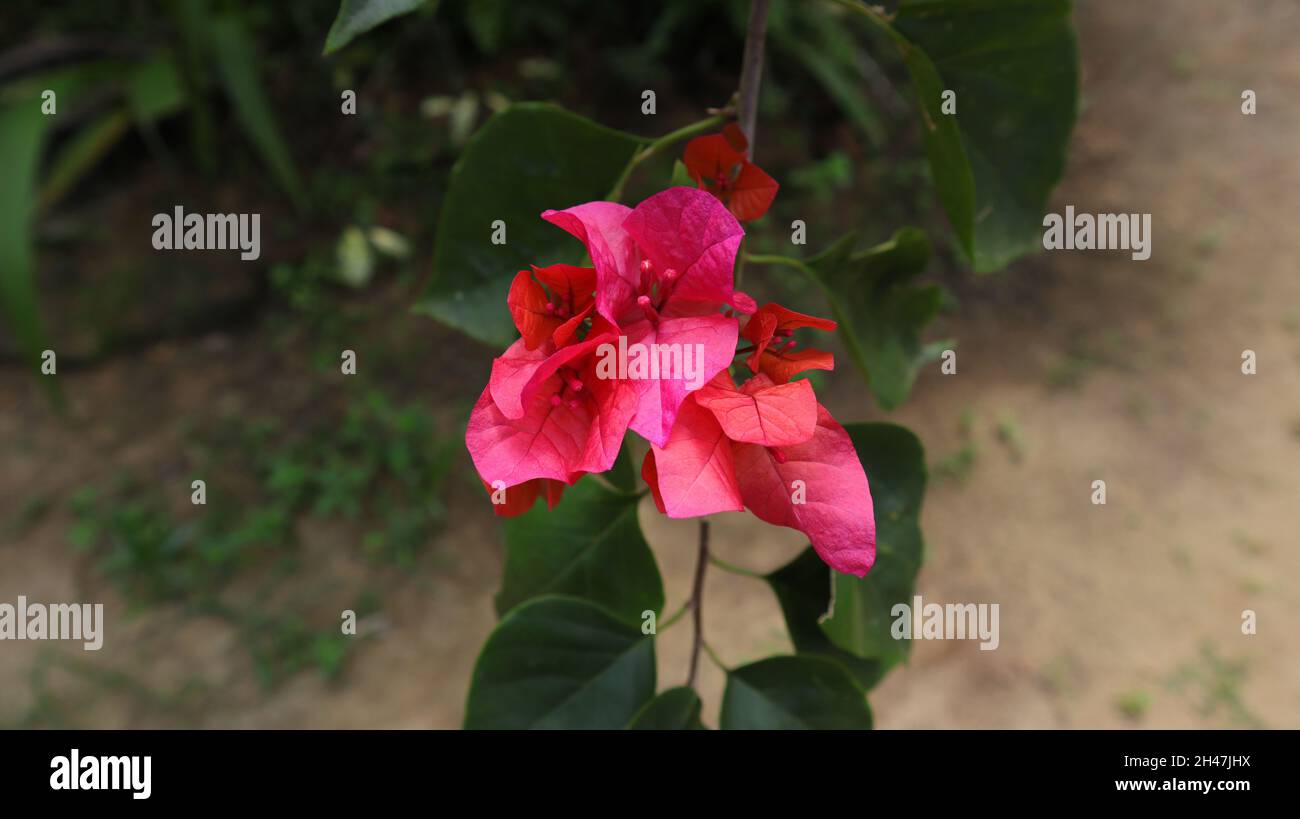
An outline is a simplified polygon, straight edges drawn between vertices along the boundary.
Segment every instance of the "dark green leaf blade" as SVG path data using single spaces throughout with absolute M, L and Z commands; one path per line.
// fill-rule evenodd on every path
M 631 730 L 701 730 L 705 728 L 700 718 L 702 704 L 697 693 L 690 687 L 680 686 L 662 692 L 644 706 L 626 727 Z
M 335 20 L 327 36 L 323 54 L 327 55 L 343 47 L 360 35 L 398 16 L 411 12 L 424 5 L 425 0 L 342 0 Z M 431 0 L 436 4 L 437 0 Z
M 655 641 L 591 602 L 561 597 L 544 597 L 526 603 L 507 614 L 486 641 L 475 667 L 468 697 L 464 727 L 468 729 L 615 729 L 624 727 L 655 694 Z
M 137 125 L 146 125 L 180 111 L 186 103 L 186 94 L 180 69 L 174 60 L 164 55 L 142 63 L 135 67 L 127 81 L 126 92 L 129 107 Z
M 643 611 L 661 612 L 665 601 L 662 581 L 654 556 L 641 531 L 637 514 L 638 496 L 608 489 L 595 479 L 585 479 L 570 488 L 554 511 L 539 503 L 522 516 L 505 521 L 506 561 L 502 588 L 495 601 L 500 615 L 530 599 L 549 594 L 560 594 L 594 601 L 629 623 L 640 623 Z
M 871 713 L 863 690 L 843 667 L 829 659 L 812 656 L 777 656 L 729 671 L 721 710 L 720 727 L 727 730 L 802 729 L 870 729 L 872 725 Z
M 543 211 L 604 199 L 643 140 L 609 129 L 553 105 L 523 102 L 495 115 L 477 131 L 453 169 L 437 227 L 434 252 L 434 277 L 425 299 L 417 309 L 494 346 L 504 347 L 517 336 L 504 300 L 515 273 L 529 265 L 580 261 L 584 251 L 579 241 L 539 217 Z M 491 243 L 494 221 L 505 222 L 506 244 Z
M 927 149 L 944 206 L 977 272 L 994 271 L 1041 246 L 1042 216 L 1050 193 L 1063 173 L 1070 134 L 1076 117 L 1079 82 L 1078 56 L 1069 0 L 992 0 L 976 3 L 947 0 L 901 0 L 892 27 L 912 77 L 921 107 Z M 954 90 L 957 109 L 955 116 L 941 113 L 941 91 Z M 967 192 L 967 176 L 973 183 L 973 197 Z
M 211 19 L 208 35 L 211 51 L 223 87 L 240 125 L 276 181 L 299 208 L 305 204 L 305 191 L 287 145 L 280 132 L 272 106 L 265 92 L 265 85 L 259 76 L 257 55 L 251 38 L 243 22 L 232 16 Z
M 4 180 L 0 190 L 0 250 L 0 308 L 3 312 L 8 333 L 28 363 L 35 369 L 47 344 L 35 282 L 35 265 L 32 230 L 36 206 L 36 174 L 45 133 L 51 118 L 42 114 L 40 98 L 15 102 L 0 108 L 0 175 Z
M 64 142 L 49 163 L 45 181 L 42 185 L 39 200 L 39 210 L 44 211 L 53 206 L 109 152 L 129 129 L 131 118 L 124 110 L 112 110 L 83 127 Z
M 832 571 L 810 546 L 791 562 L 764 577 L 775 594 L 782 611 L 790 638 L 798 655 L 825 655 L 841 663 L 858 681 L 864 688 L 869 689 L 880 681 L 886 669 L 882 662 L 860 658 L 837 647 L 821 629 L 819 623 L 830 610 L 834 580 Z
M 924 271 L 930 257 L 930 245 L 924 233 L 917 228 L 900 228 L 888 241 L 859 253 L 851 253 L 854 237 L 850 236 L 806 263 L 823 289 L 839 326 L 838 331 L 853 362 L 867 382 L 882 409 L 894 409 L 907 397 L 920 366 L 938 356 L 943 344 L 923 345 L 920 336 L 944 304 L 944 291 L 936 284 L 917 285 L 912 281 Z

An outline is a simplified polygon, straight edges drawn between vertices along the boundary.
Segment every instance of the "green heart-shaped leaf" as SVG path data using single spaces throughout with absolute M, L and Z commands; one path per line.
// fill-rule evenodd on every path
M 323 53 L 327 55 L 345 46 L 355 38 L 389 20 L 415 10 L 424 4 L 426 0 L 342 0 L 337 16 L 328 34 Z M 437 0 L 430 0 L 432 5 L 436 5 Z
M 486 641 L 474 669 L 467 703 L 464 727 L 468 729 L 616 729 L 624 727 L 654 695 L 656 670 L 653 639 L 591 602 L 563 597 L 544 597 L 523 604 L 506 615 Z
M 872 725 L 871 713 L 863 690 L 842 666 L 826 658 L 810 656 L 778 656 L 759 661 L 728 672 L 719 725 L 724 729 L 870 729 Z
M 1076 118 L 1079 81 L 1078 54 L 1069 0 L 902 0 L 892 17 L 864 7 L 860 12 L 885 30 L 898 46 L 910 74 L 920 111 L 924 139 L 940 198 L 964 250 L 978 272 L 994 271 L 1041 246 L 1042 216 L 1050 193 L 1062 176 L 1069 139 Z M 955 112 L 944 113 L 944 91 L 954 91 Z
M 908 227 L 896 231 L 889 241 L 854 254 L 855 234 L 850 234 L 805 264 L 825 293 L 839 327 L 838 332 L 854 364 L 862 374 L 882 408 L 893 409 L 907 397 L 920 366 L 937 357 L 948 342 L 923 344 L 920 336 L 944 304 L 944 291 L 936 284 L 915 284 L 913 280 L 926 268 L 930 257 L 930 244 L 921 230 Z
M 700 718 L 702 704 L 697 693 L 689 687 L 681 686 L 664 691 L 644 706 L 627 727 L 632 730 L 701 730 L 705 728 Z
M 611 490 L 589 477 L 567 490 L 559 506 L 549 511 L 542 502 L 526 513 L 505 522 L 506 562 L 502 588 L 495 599 L 498 613 L 503 614 L 526 600 L 549 594 L 560 594 L 594 601 L 629 623 L 640 623 L 644 611 L 661 612 L 664 604 L 663 580 L 638 522 L 638 496 Z

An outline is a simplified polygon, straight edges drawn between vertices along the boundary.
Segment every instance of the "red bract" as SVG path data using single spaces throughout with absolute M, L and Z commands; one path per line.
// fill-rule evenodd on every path
M 791 337 L 796 329 L 811 328 L 833 332 L 837 327 L 836 322 L 796 312 L 769 302 L 750 317 L 740 335 L 753 343 L 753 349 L 745 362 L 752 372 L 765 374 L 778 384 L 788 382 L 792 376 L 810 369 L 833 370 L 834 362 L 832 353 L 814 349 L 794 350 L 796 343 Z
M 547 339 L 553 339 L 557 346 L 566 346 L 575 336 L 578 329 L 594 310 L 595 269 L 556 264 L 548 267 L 532 267 L 532 273 L 520 271 L 513 282 L 507 299 L 508 307 L 528 350 L 536 349 Z
M 770 207 L 779 188 L 778 183 L 764 171 L 746 158 L 748 144 L 743 132 L 734 122 L 721 133 L 692 138 L 684 150 L 683 161 L 689 173 L 699 186 L 718 197 L 740 221 L 750 221 L 760 218 Z
M 778 386 L 764 375 L 757 375 L 737 390 L 725 372 L 687 400 L 666 447 L 652 447 L 642 471 L 660 510 L 672 517 L 688 517 L 747 507 L 763 521 L 803 531 L 822 560 L 836 570 L 863 577 L 875 560 L 875 533 L 873 507 L 868 482 L 848 434 L 818 402 L 806 380 Z
M 501 517 L 515 517 L 528 511 L 534 504 L 538 496 L 545 493 L 548 509 L 553 510 L 560 500 L 566 484 L 562 482 L 548 479 L 532 479 L 509 489 L 502 488 L 504 503 L 494 501 L 493 506 L 494 513 Z M 499 491 L 484 482 L 484 486 L 490 495 Z
M 593 202 L 560 211 L 546 211 L 542 216 L 585 243 L 596 270 L 596 312 L 621 329 L 628 345 L 700 345 L 704 358 L 696 385 L 706 382 L 732 362 L 738 333 L 738 321 L 719 312 L 725 305 L 747 314 L 757 307 L 750 297 L 733 289 L 735 258 L 744 232 L 734 217 L 711 195 L 680 186 L 652 196 L 633 209 L 615 203 Z M 639 381 L 639 402 L 630 427 L 653 443 L 665 444 L 681 403 L 693 387 L 681 372 L 669 377 Z

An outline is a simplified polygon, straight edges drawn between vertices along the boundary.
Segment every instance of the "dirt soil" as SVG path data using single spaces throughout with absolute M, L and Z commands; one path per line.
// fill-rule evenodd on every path
M 1300 7 L 1291 0 L 1232 3 L 1093 0 L 1075 10 L 1084 64 L 1084 107 L 1054 211 L 1152 213 L 1155 251 L 1145 263 L 1118 252 L 1048 252 L 957 288 L 962 305 L 934 334 L 959 339 L 957 376 L 923 372 L 911 400 L 892 417 L 919 433 L 934 469 L 922 520 L 928 552 L 917 590 L 927 601 L 999 603 L 1001 646 L 985 653 L 973 642 L 916 642 L 910 665 L 891 674 L 871 696 L 881 728 L 1300 726 L 1300 338 L 1299 213 Z M 305 574 L 291 581 L 316 598 L 325 617 L 346 607 L 359 585 L 382 588 L 382 614 L 369 618 L 339 681 L 304 672 L 269 692 L 255 685 L 237 632 L 222 623 L 163 608 L 133 613 L 65 539 L 71 518 L 61 503 L 18 540 L 0 534 L 0 599 L 103 600 L 109 617 L 109 642 L 97 655 L 32 643 L 0 643 L 0 724 L 22 724 L 37 712 L 50 724 L 102 727 L 458 727 L 472 663 L 495 619 L 492 604 L 502 568 L 498 526 L 466 481 L 451 489 L 451 520 L 412 574 L 352 557 L 349 527 L 304 524 Z M 265 340 L 252 332 L 160 344 L 61 376 L 71 402 L 71 425 L 56 421 L 28 373 L 0 369 L 0 523 L 14 519 L 32 494 L 66 492 L 117 469 L 134 468 L 189 493 L 176 456 L 188 417 L 252 408 L 306 408 L 290 362 L 267 354 Z M 711 570 L 705 592 L 706 633 L 726 664 L 736 665 L 789 647 L 772 594 L 754 580 Z M 429 338 L 430 357 L 411 390 L 472 399 L 492 355 L 418 320 L 401 326 Z M 726 514 L 714 525 L 714 547 L 724 560 L 766 572 L 798 554 L 800 535 Z M 695 526 L 658 517 L 650 508 L 641 517 L 663 568 L 671 612 L 685 599 L 693 567 Z M 678 625 L 660 637 L 660 678 L 668 686 L 686 677 L 688 629 Z M 823 398 L 842 421 L 880 416 L 854 403 L 852 384 Z M 706 663 L 701 678 L 707 721 L 715 720 L 723 675 Z M 1258 115 L 1240 113 L 1241 90 L 1257 92 Z M 1257 353 L 1258 375 L 1242 375 L 1241 354 Z M 1097 478 L 1108 484 L 1105 506 L 1090 502 Z M 1257 614 L 1258 634 L 1241 634 L 1246 609 Z

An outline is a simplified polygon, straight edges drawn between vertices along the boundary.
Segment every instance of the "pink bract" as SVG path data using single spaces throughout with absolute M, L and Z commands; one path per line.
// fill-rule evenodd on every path
M 596 270 L 596 310 L 602 317 L 622 328 L 630 343 L 702 344 L 705 362 L 700 383 L 706 382 L 732 362 L 739 327 L 737 321 L 718 312 L 728 306 L 746 314 L 757 308 L 752 299 L 733 289 L 735 260 L 744 232 L 733 215 L 712 194 L 679 186 L 654 195 L 632 209 L 614 203 L 593 202 L 560 211 L 548 210 L 541 215 L 585 243 Z M 667 442 L 681 402 L 692 387 L 678 376 L 643 386 L 631 428 L 659 446 Z
M 803 532 L 824 562 L 838 571 L 863 577 L 875 561 L 875 532 L 873 506 L 867 478 L 848 434 L 814 398 L 815 425 L 803 440 L 776 447 L 752 441 L 773 439 L 761 426 L 761 415 L 783 415 L 779 428 L 786 441 L 801 434 L 804 397 L 791 394 L 771 402 L 783 409 L 760 409 L 754 401 L 746 408 L 747 397 L 771 395 L 772 383 L 761 375 L 736 390 L 723 375 L 687 400 L 667 447 L 653 449 L 656 501 L 669 517 L 686 517 L 734 509 L 734 486 L 739 489 L 738 499 L 761 520 Z M 701 402 L 711 405 L 712 412 L 699 412 Z M 725 430 L 717 415 L 729 416 Z

